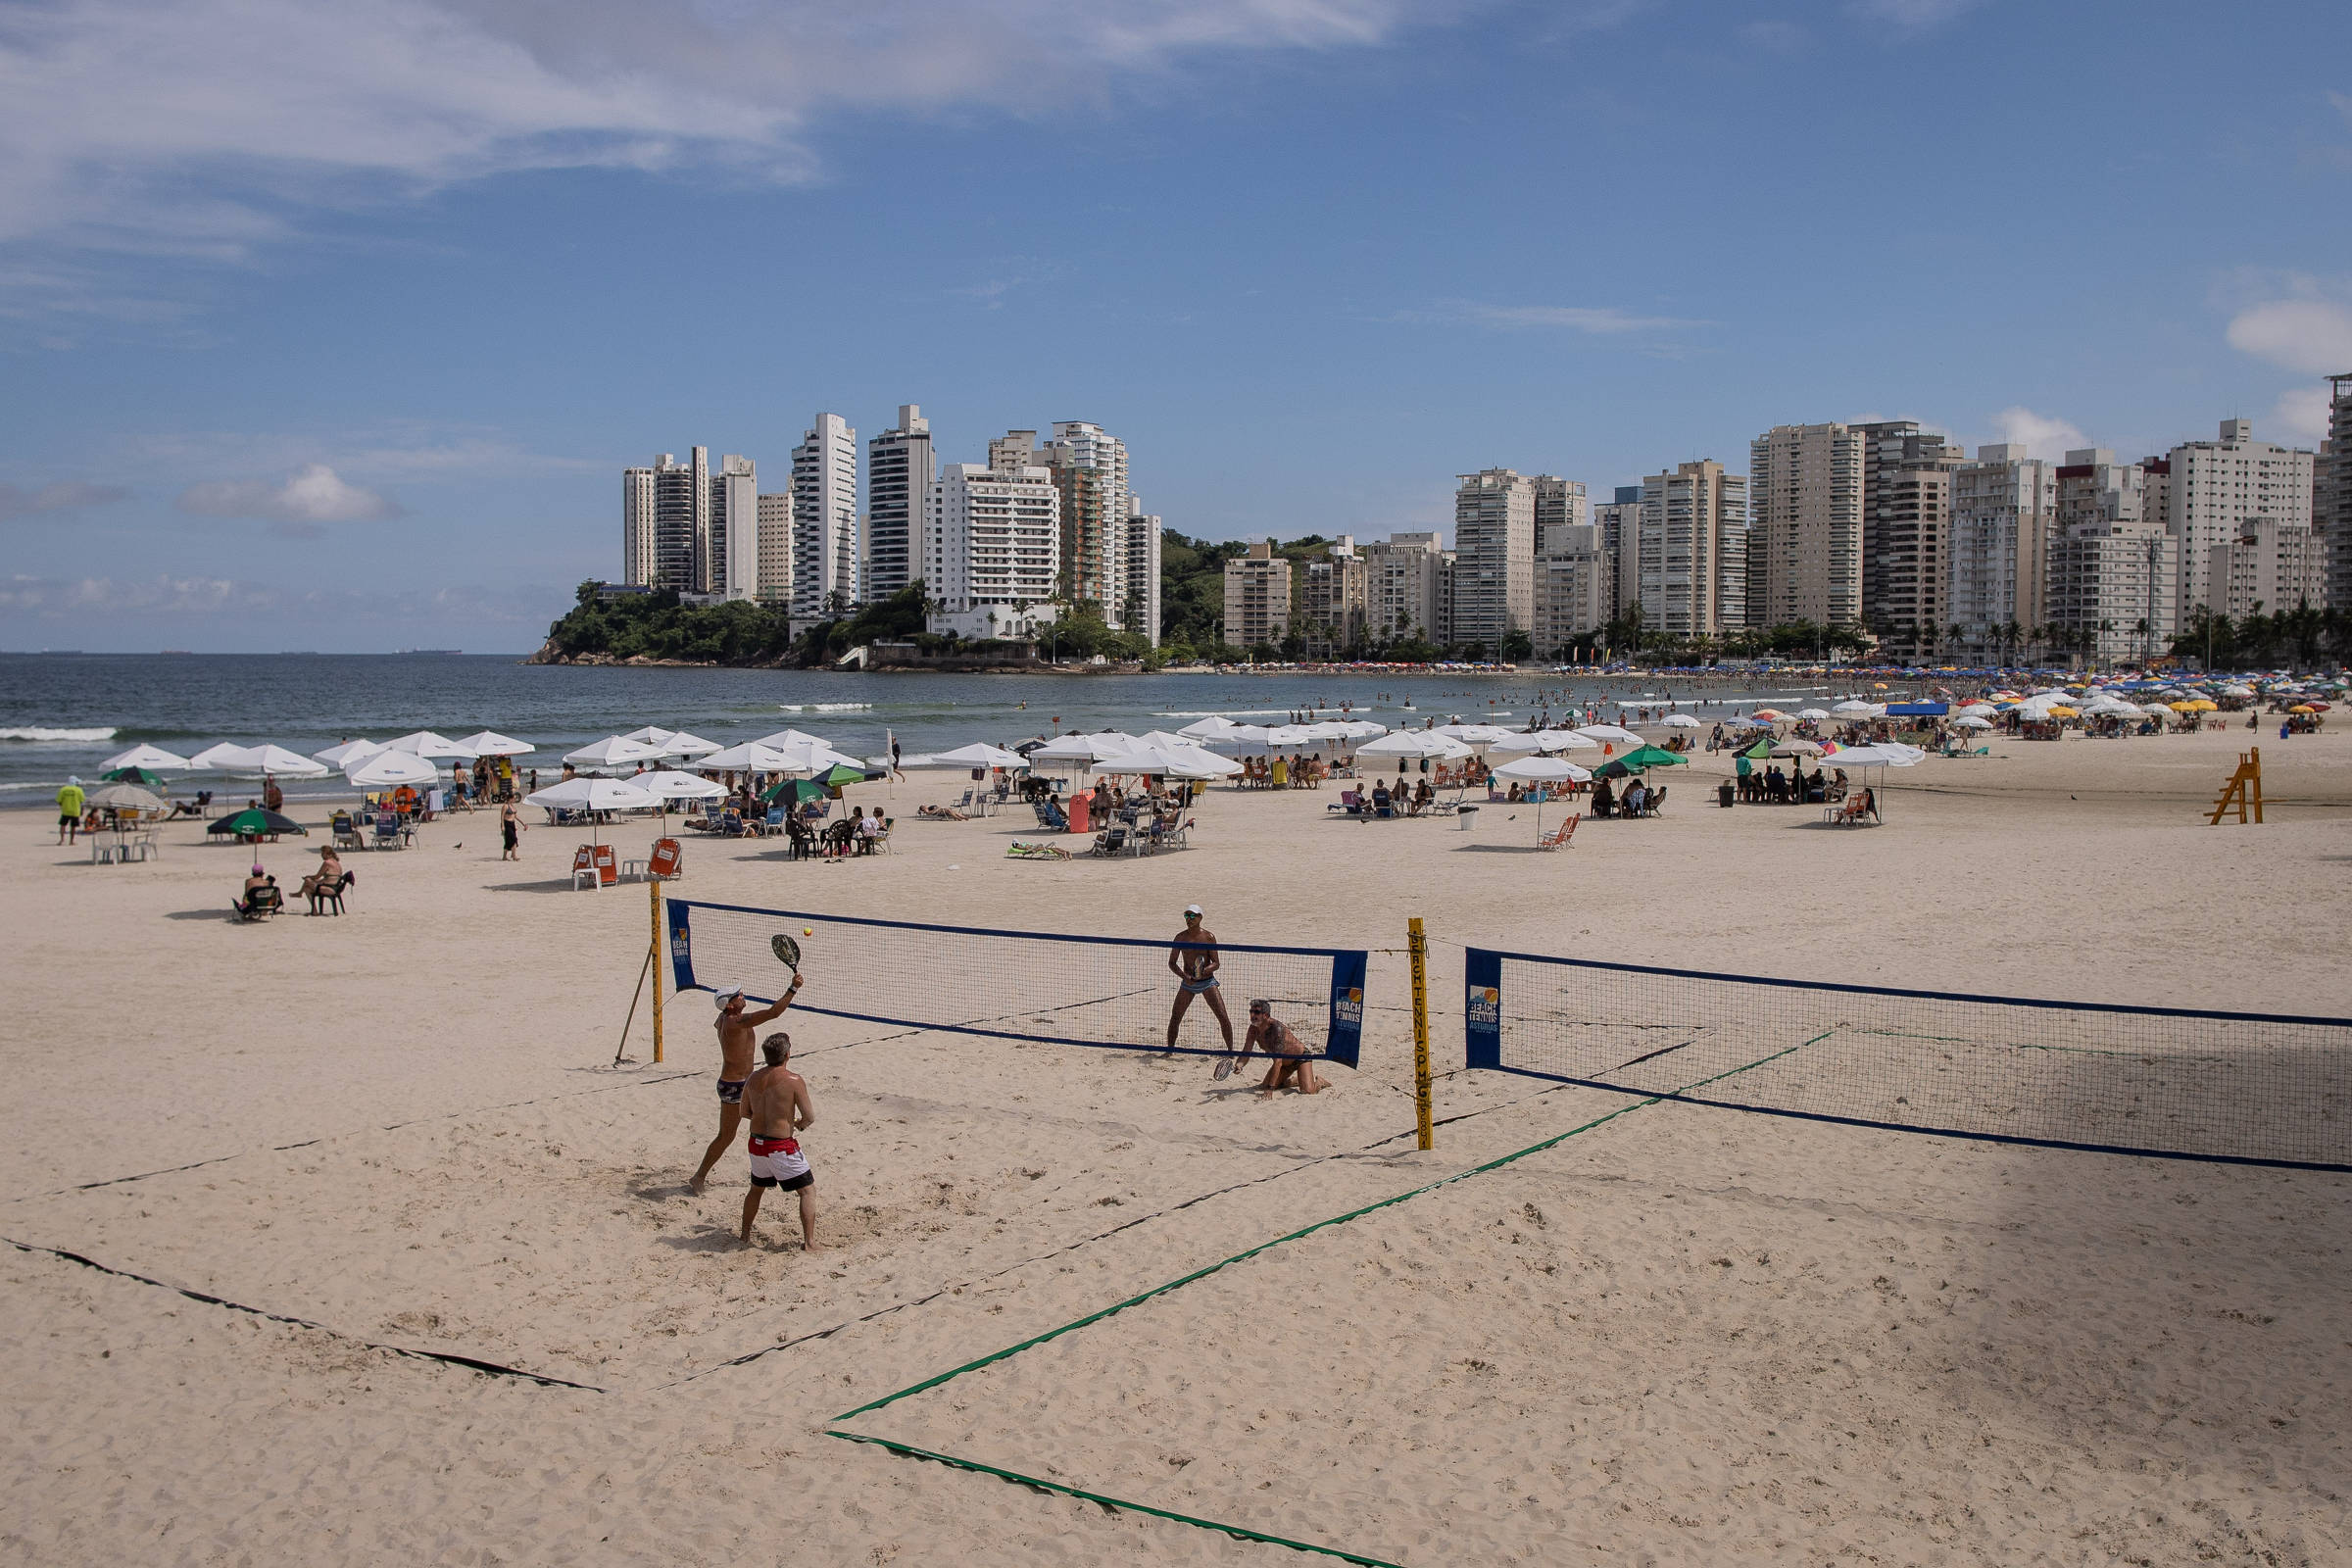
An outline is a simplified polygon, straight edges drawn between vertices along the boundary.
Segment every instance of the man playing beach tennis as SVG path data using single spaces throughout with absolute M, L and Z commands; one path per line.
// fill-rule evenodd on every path
M 805 1251 L 818 1250 L 813 1236 L 815 1212 L 810 1166 L 795 1135 L 814 1124 L 813 1108 L 806 1081 L 787 1065 L 791 1044 L 788 1034 L 777 1031 L 760 1044 L 767 1064 L 753 1075 L 743 1092 L 743 1102 L 752 1119 L 750 1142 L 751 1186 L 743 1204 L 741 1238 L 747 1248 L 765 1189 L 772 1187 L 798 1194 Z
M 1180 1024 L 1195 996 L 1204 997 L 1219 1023 L 1227 1053 L 1234 1050 L 1233 1028 L 1222 1001 L 1216 972 L 1221 964 L 1214 934 L 1202 926 L 1203 910 L 1197 903 L 1184 909 L 1185 929 L 1174 939 L 1167 965 L 1180 979 L 1180 989 L 1174 1001 L 1166 1034 L 1166 1049 L 1175 1050 Z
M 1266 1077 L 1259 1086 L 1261 1098 L 1270 1098 L 1288 1081 L 1294 1080 L 1298 1093 L 1311 1095 L 1326 1087 L 1313 1072 L 1310 1050 L 1289 1026 L 1272 1017 L 1270 1002 L 1259 998 L 1250 1004 L 1250 1025 L 1242 1050 L 1242 1059 L 1246 1061 L 1252 1049 L 1261 1050 L 1272 1059 Z
M 783 997 L 770 1007 L 755 1012 L 747 1011 L 741 986 L 723 986 L 712 994 L 719 1010 L 714 1025 L 722 1050 L 721 1074 L 716 1087 L 719 1103 L 720 1130 L 709 1146 L 689 1189 L 699 1196 L 712 1167 L 732 1144 L 742 1117 L 742 1101 L 746 1082 L 752 1075 L 756 1028 L 778 1017 L 789 1006 L 804 978 L 797 972 Z

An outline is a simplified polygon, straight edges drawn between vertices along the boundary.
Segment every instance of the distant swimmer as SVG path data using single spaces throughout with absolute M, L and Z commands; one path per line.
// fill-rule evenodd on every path
M 804 980 L 797 971 L 784 996 L 769 1007 L 756 1012 L 747 1011 L 741 986 L 721 987 L 712 997 L 719 1009 L 714 1025 L 722 1050 L 722 1068 L 716 1088 L 719 1104 L 719 1131 L 708 1148 L 689 1188 L 700 1195 L 711 1169 L 733 1142 L 741 1120 L 744 1087 L 752 1072 L 756 1029 L 784 1013 Z
M 742 1208 L 741 1241 L 748 1248 L 764 1192 L 771 1187 L 798 1194 L 804 1250 L 818 1250 L 814 1238 L 815 1210 L 812 1170 L 796 1135 L 813 1125 L 815 1118 L 806 1079 L 788 1067 L 791 1043 L 788 1033 L 776 1032 L 760 1043 L 767 1065 L 753 1074 L 741 1097 L 752 1121 L 749 1143 L 751 1185 Z
M 1167 1028 L 1166 1045 L 1170 1051 L 1176 1048 L 1181 1021 L 1195 997 L 1204 997 L 1219 1023 L 1227 1053 L 1234 1050 L 1234 1032 L 1220 994 L 1217 971 L 1221 965 L 1215 935 L 1204 927 L 1202 907 L 1196 903 L 1184 909 L 1185 927 L 1173 941 L 1167 964 L 1180 980 Z

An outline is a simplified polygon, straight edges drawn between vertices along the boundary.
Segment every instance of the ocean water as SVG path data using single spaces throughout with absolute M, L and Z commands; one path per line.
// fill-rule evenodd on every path
M 1391 726 L 1457 715 L 1520 725 L 1564 701 L 1639 706 L 1680 697 L 1700 717 L 1758 702 L 1803 703 L 1832 689 L 1621 677 L 1597 681 L 1547 673 L 1329 676 L 1303 673 L 1032 676 L 532 665 L 514 656 L 0 655 L 0 805 L 35 805 L 73 773 L 91 780 L 101 760 L 141 741 L 186 756 L 218 742 L 273 742 L 305 755 L 358 736 L 380 740 L 423 728 L 454 737 L 488 728 L 538 746 L 520 764 L 558 772 L 564 751 L 651 723 L 730 746 L 789 726 L 821 736 L 854 756 L 883 756 L 892 733 L 909 755 L 977 741 L 1009 742 L 1071 728 L 1176 729 L 1209 713 L 1275 721 L 1301 710 L 1349 710 Z M 340 778 L 287 784 L 289 794 L 326 793 Z M 192 774 L 189 787 L 239 788 L 223 775 Z

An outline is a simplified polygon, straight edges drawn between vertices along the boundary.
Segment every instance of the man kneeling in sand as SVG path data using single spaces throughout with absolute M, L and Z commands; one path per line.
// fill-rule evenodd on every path
M 764 1191 L 771 1187 L 798 1194 L 805 1251 L 818 1250 L 813 1238 L 815 1212 L 810 1166 L 794 1134 L 814 1124 L 813 1110 L 807 1082 L 787 1065 L 791 1042 L 787 1034 L 777 1031 L 760 1044 L 767 1065 L 755 1072 L 743 1090 L 743 1102 L 751 1122 L 750 1152 L 751 1187 L 743 1203 L 741 1242 L 748 1248 Z
M 1272 1017 L 1269 1002 L 1261 999 L 1250 1002 L 1249 1030 L 1241 1054 L 1245 1060 L 1253 1049 L 1263 1051 L 1271 1059 L 1269 1071 L 1259 1086 L 1261 1098 L 1269 1098 L 1289 1081 L 1302 1094 L 1315 1094 L 1325 1087 L 1313 1071 L 1310 1051 L 1289 1026 Z

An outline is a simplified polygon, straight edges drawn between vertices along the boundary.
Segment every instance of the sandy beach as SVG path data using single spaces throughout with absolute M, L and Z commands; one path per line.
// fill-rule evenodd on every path
M 1462 944 L 1757 974 L 2021 996 L 2352 1017 L 2352 732 L 2278 740 L 2275 728 L 2135 741 L 1991 742 L 1991 757 L 1896 771 L 1880 828 L 1821 829 L 1819 808 L 1714 807 L 1728 756 L 1675 770 L 1667 816 L 1583 825 L 1566 853 L 1536 854 L 1533 808 L 1490 806 L 1476 823 L 1326 821 L 1332 792 L 1208 793 L 1189 850 L 1138 860 L 1006 861 L 1030 819 L 918 820 L 954 774 L 851 790 L 898 816 L 893 856 L 792 863 L 779 843 L 688 841 L 683 898 L 892 918 L 1164 938 L 1195 900 L 1225 940 L 1374 948 L 1363 1065 L 1320 1097 L 1260 1100 L 1200 1060 L 789 1018 L 820 1117 L 809 1136 L 827 1251 L 791 1251 L 773 1200 L 750 1252 L 733 1243 L 746 1167 L 740 1144 L 700 1198 L 684 1185 L 714 1123 L 712 1009 L 700 993 L 672 1000 L 658 1066 L 641 1008 L 625 1065 L 610 1066 L 648 939 L 647 890 L 569 891 L 570 831 L 532 826 L 511 865 L 488 813 L 438 820 L 404 854 L 359 854 L 349 915 L 239 926 L 226 913 L 246 857 L 174 824 L 156 861 L 94 867 L 34 810 L 0 817 L 19 936 L 7 946 L 12 1137 L 0 1162 L 0 1562 L 1276 1563 L 1291 1551 L 827 1437 L 834 1416 L 1293 1232 L 1620 1113 L 1544 1151 L 1291 1243 L 847 1423 L 843 1429 L 1385 1563 L 2341 1563 L 2352 1560 L 2344 1297 L 2352 1275 L 2352 1177 L 2006 1147 L 1658 1103 L 1461 1067 Z M 1403 935 L 1416 914 L 1432 933 L 1438 1147 L 1415 1151 Z M 2208 828 L 2201 815 L 2248 740 L 2263 744 L 2269 821 Z M 861 974 L 854 955 L 808 955 L 810 1004 L 921 978 Z M 319 838 L 261 847 L 290 889 Z M 622 823 L 608 838 L 643 856 L 652 824 Z

